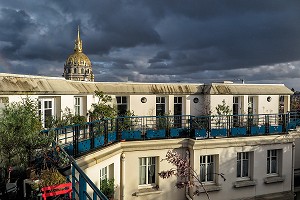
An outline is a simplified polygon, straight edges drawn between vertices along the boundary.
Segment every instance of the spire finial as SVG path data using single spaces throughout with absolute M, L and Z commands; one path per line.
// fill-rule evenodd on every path
M 80 28 L 78 24 L 78 33 L 77 40 L 80 41 Z
M 75 44 L 74 51 L 77 52 L 82 52 L 82 40 L 80 38 L 80 29 L 78 24 L 78 28 L 77 39 L 75 40 Z

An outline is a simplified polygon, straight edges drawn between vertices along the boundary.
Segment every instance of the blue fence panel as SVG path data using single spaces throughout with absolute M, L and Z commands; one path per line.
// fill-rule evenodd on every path
M 87 139 L 83 141 L 80 141 L 78 144 L 78 152 L 81 153 L 86 152 L 91 150 L 91 139 Z
M 187 136 L 187 132 L 189 131 L 185 128 L 171 128 L 170 131 L 170 137 L 180 137 Z
M 251 126 L 250 129 L 251 130 L 250 133 L 252 135 L 261 135 L 266 133 L 266 126 L 264 125 L 262 126 Z
M 205 129 L 194 129 L 194 130 L 191 135 L 191 137 L 195 138 L 196 139 L 201 139 L 206 138 L 208 137 L 207 130 Z
M 164 130 L 147 130 L 146 133 L 146 138 L 149 139 L 161 138 L 165 138 L 166 136 L 166 130 L 162 129 Z
M 108 135 L 108 143 L 111 143 L 116 141 L 117 139 L 117 135 L 115 131 L 113 132 L 109 132 Z
M 225 128 L 222 128 L 218 129 L 211 129 L 211 131 L 210 136 L 213 137 L 218 137 L 218 136 L 222 137 L 226 137 L 227 135 L 227 129 Z
M 104 145 L 105 143 L 104 139 L 105 141 L 104 135 L 99 135 L 95 137 L 94 138 L 94 147 L 96 148 Z
M 247 132 L 246 127 L 235 127 L 231 128 L 231 135 L 234 136 L 242 136 L 246 135 Z
M 124 140 L 138 140 L 142 139 L 141 135 L 141 131 L 137 130 L 138 131 L 131 131 L 123 130 L 121 134 L 121 139 Z
M 273 125 L 269 126 L 269 132 L 270 134 L 277 133 L 281 133 L 282 131 L 282 125 Z

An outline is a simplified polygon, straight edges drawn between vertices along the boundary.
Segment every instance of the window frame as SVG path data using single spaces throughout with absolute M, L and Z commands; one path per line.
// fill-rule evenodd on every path
M 280 174 L 279 168 L 280 166 L 279 167 L 280 153 L 280 149 L 270 149 L 268 150 L 267 151 L 267 166 L 266 168 L 268 177 L 269 176 L 279 176 Z M 272 163 L 272 158 L 276 158 L 275 163 L 276 161 L 276 166 L 275 164 L 276 169 L 275 170 L 271 169 L 273 168 Z M 276 154 L 277 155 L 273 155 L 272 152 L 275 152 Z M 276 172 L 273 172 L 274 171 Z
M 203 184 L 215 184 L 217 180 L 216 177 L 216 170 L 217 157 L 218 159 L 217 155 L 201 155 L 200 158 L 200 174 L 199 172 L 200 179 Z M 212 163 L 212 171 L 211 176 L 212 180 L 210 180 L 208 176 L 208 168 Z M 201 173 L 202 169 L 202 166 L 204 166 L 205 174 Z M 207 160 L 213 160 L 211 161 L 207 162 L 209 161 Z
M 146 188 L 151 188 L 156 187 L 158 179 L 157 175 L 158 169 L 158 165 L 157 167 L 158 161 L 157 163 L 158 157 L 153 156 L 151 157 L 139 157 L 138 162 L 139 160 L 139 174 L 138 187 L 139 189 Z M 154 170 L 153 174 L 154 178 L 154 182 L 150 182 L 149 179 L 149 167 L 153 166 L 154 165 Z M 146 168 L 145 173 L 145 183 L 141 183 L 141 179 L 142 167 L 144 167 Z M 153 163 L 149 164 L 149 160 L 152 159 L 154 160 L 154 164 Z M 143 163 L 141 159 L 146 159 L 145 165 L 143 165 Z
M 83 114 L 83 97 L 75 96 L 74 99 L 74 114 L 77 115 L 82 116 Z M 79 104 L 77 104 L 78 102 L 79 99 Z
M 51 110 L 51 116 L 55 116 L 55 103 L 54 98 L 38 98 L 38 107 L 39 115 L 41 119 L 42 126 L 45 128 L 47 128 L 46 125 L 46 118 L 45 114 L 46 115 L 45 111 Z M 46 106 L 45 103 L 47 102 L 51 102 L 51 108 L 47 107 L 50 105 Z M 47 117 L 49 117 L 48 115 Z
M 166 104 L 167 98 L 164 96 L 156 96 L 155 112 L 156 116 L 164 116 L 166 113 Z M 162 106 L 163 113 L 159 113 L 162 115 L 159 115 L 158 110 L 158 106 Z M 163 102 L 162 100 L 163 98 Z
M 251 180 L 251 167 L 252 155 L 251 157 L 252 152 L 237 152 L 237 163 L 236 173 L 237 171 L 236 178 L 239 180 Z M 244 163 L 243 161 L 247 161 L 247 176 L 245 176 L 243 171 Z M 238 176 L 239 166 L 240 163 L 240 176 Z M 247 155 L 247 158 L 245 158 L 245 155 Z
M 128 109 L 128 99 L 130 99 L 126 96 L 116 96 L 117 110 L 119 116 L 120 116 L 124 115 Z M 123 107 L 122 109 L 120 108 L 125 106 L 126 107 L 125 112 L 125 113 L 121 113 L 119 112 L 122 111 L 124 112 L 124 111 Z

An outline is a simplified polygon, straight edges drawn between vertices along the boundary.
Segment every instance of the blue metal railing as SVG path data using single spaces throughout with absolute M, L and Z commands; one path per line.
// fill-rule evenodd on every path
M 66 151 L 62 148 L 62 153 L 66 154 L 66 156 L 69 160 L 71 165 L 71 180 L 70 177 L 67 177 L 68 180 L 72 182 L 72 199 L 87 200 L 87 199 L 92 200 L 108 200 L 108 199 L 97 187 L 89 178 L 80 168 L 77 164 L 75 160 L 72 156 L 68 155 Z M 55 141 L 52 145 L 56 145 Z M 89 187 L 89 192 L 88 190 Z
M 160 139 L 185 138 L 203 139 L 231 137 L 265 135 L 287 133 L 289 129 L 294 129 L 300 125 L 300 113 L 287 113 L 283 114 L 231 115 L 199 116 L 184 115 L 180 116 L 146 116 L 140 117 L 136 116 L 130 117 L 120 117 L 113 119 L 106 119 L 90 122 L 80 125 L 72 125 L 60 128 L 53 129 L 56 135 L 56 142 L 63 147 L 63 151 L 68 154 L 72 165 L 72 184 L 73 190 L 72 197 L 80 200 L 93 199 L 107 200 L 107 198 L 94 184 L 89 178 L 80 168 L 72 156 L 77 157 L 92 151 L 116 142 L 125 141 Z M 88 193 L 87 190 L 88 186 L 92 192 Z M 47 132 L 51 130 L 45 130 L 42 132 Z
M 144 116 L 120 117 L 113 119 L 106 119 L 90 122 L 80 125 L 73 125 L 54 129 L 56 136 L 56 142 L 64 147 L 65 151 L 70 155 L 77 157 L 110 144 L 117 142 L 124 141 L 160 139 L 183 138 L 205 139 L 214 138 L 263 135 L 278 134 L 286 133 L 291 129 L 295 129 L 297 125 L 300 125 L 300 114 L 296 113 L 285 113 L 283 114 L 262 114 L 240 115 L 221 115 L 199 116 L 184 115 L 176 116 Z

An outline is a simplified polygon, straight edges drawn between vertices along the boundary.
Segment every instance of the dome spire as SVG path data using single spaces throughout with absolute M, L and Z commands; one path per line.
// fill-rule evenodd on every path
M 80 29 L 78 24 L 78 28 L 77 39 L 75 40 L 75 44 L 74 51 L 77 52 L 82 52 L 82 40 L 80 38 Z

